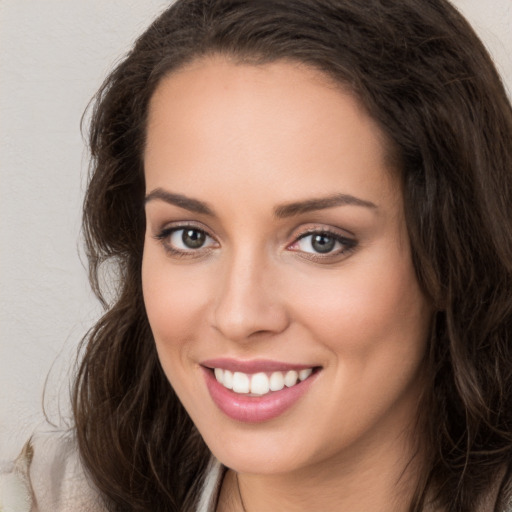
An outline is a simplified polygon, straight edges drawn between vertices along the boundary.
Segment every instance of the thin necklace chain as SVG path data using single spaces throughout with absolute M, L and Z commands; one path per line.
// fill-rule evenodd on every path
M 236 481 L 239 497 L 243 512 L 247 512 L 243 499 L 241 492 L 238 476 L 238 474 L 239 473 L 235 472 Z

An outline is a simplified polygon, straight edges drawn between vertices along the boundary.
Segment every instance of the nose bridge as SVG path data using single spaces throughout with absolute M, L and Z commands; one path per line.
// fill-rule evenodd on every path
M 284 305 L 280 299 L 278 285 L 273 277 L 275 273 L 272 263 L 262 250 L 258 250 L 253 247 L 246 246 L 232 251 L 230 257 L 226 259 L 223 270 L 219 277 L 220 283 L 214 309 L 214 326 L 226 337 L 235 341 L 248 340 L 254 333 L 276 333 L 281 331 L 286 327 L 287 319 Z

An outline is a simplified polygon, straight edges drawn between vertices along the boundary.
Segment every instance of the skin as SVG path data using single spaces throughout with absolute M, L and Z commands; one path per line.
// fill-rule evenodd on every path
M 415 424 L 431 310 L 417 282 L 411 258 L 398 171 L 391 166 L 384 135 L 354 97 L 335 85 L 319 72 L 299 64 L 283 61 L 259 66 L 239 64 L 219 56 L 198 60 L 162 80 L 150 103 L 145 156 L 146 194 L 159 189 L 205 202 L 215 215 L 194 212 L 154 196 L 146 202 L 147 225 L 142 274 L 146 309 L 164 371 L 213 454 L 230 469 L 224 482 L 218 510 L 241 510 L 235 475 L 236 470 L 246 510 L 310 510 L 393 511 L 406 510 L 421 462 Z M 262 358 L 322 368 L 305 395 L 282 415 L 263 423 L 247 424 L 229 418 L 211 401 L 200 362 L 220 357 L 249 360 Z M 275 209 L 293 202 L 329 197 L 335 194 L 348 194 L 372 205 L 344 204 L 276 218 Z M 162 237 L 162 230 L 192 225 L 208 234 L 203 247 L 176 254 L 182 232 Z M 337 243 L 331 254 L 317 254 L 307 234 L 310 229 L 332 232 L 351 241 L 346 245 Z

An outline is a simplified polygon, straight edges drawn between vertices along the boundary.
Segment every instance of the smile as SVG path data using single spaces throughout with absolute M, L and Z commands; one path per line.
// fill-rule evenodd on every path
M 229 370 L 220 368 L 214 368 L 214 373 L 216 380 L 226 388 L 238 394 L 250 394 L 254 396 L 262 396 L 271 392 L 280 391 L 285 387 L 289 388 L 306 379 L 312 374 L 314 368 L 308 368 L 300 370 L 276 371 L 270 373 L 260 372 L 254 374 L 250 374 L 237 371 L 233 372 Z
M 290 409 L 307 393 L 321 372 L 322 368 L 317 366 L 301 365 L 295 365 L 281 362 L 260 360 L 254 361 L 243 361 L 231 359 L 217 359 L 203 362 L 201 366 L 208 391 L 214 404 L 228 417 L 241 422 L 256 423 L 267 421 L 278 417 Z

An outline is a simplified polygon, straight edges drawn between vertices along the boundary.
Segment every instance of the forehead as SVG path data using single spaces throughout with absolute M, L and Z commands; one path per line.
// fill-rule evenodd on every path
M 330 178 L 346 174 L 346 186 L 354 186 L 361 182 L 374 185 L 374 193 L 382 190 L 382 180 L 389 181 L 388 145 L 385 136 L 357 99 L 319 71 L 295 62 L 281 61 L 259 65 L 235 63 L 223 57 L 218 56 L 196 61 L 163 79 L 152 97 L 148 118 L 145 166 L 148 189 L 165 182 L 187 188 L 205 188 L 208 183 L 233 188 L 243 183 L 247 188 L 265 181 L 267 190 L 279 189 L 290 194 L 281 200 L 294 200 L 306 183 L 317 196 L 329 193 L 335 184 Z M 380 176 L 385 169 L 387 176 Z

